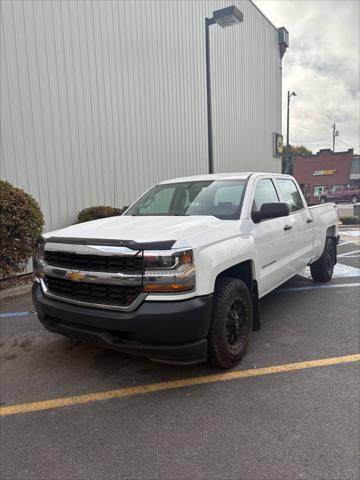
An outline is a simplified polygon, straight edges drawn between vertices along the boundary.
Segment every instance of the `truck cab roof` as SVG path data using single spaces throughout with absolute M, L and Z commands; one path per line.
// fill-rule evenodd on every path
M 215 180 L 238 179 L 246 179 L 253 173 L 249 172 L 245 172 L 243 173 L 223 173 L 207 174 L 191 176 L 174 178 L 159 182 L 159 184 L 178 183 L 184 182 L 205 181 Z
M 229 180 L 240 179 L 242 180 L 247 179 L 251 176 L 261 176 L 263 175 L 288 177 L 288 175 L 278 173 L 262 172 L 235 172 L 233 173 L 219 173 L 190 176 L 168 179 L 158 183 L 161 184 L 167 184 L 187 182 L 205 181 L 218 180 Z

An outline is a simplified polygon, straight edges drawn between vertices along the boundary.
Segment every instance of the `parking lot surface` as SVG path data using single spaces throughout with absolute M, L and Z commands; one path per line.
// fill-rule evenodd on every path
M 327 285 L 314 284 L 306 271 L 261 300 L 262 329 L 254 334 L 248 353 L 237 368 L 224 373 L 204 365 L 180 367 L 159 364 L 81 343 L 46 332 L 35 317 L 30 295 L 3 302 L 1 314 L 1 479 L 105 479 L 112 478 L 145 479 L 359 479 L 359 281 L 359 238 L 356 230 L 343 230 L 334 279 Z

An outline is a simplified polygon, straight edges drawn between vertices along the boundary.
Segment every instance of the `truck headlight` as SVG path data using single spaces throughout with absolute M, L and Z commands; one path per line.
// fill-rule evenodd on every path
M 40 237 L 37 242 L 33 252 L 33 258 L 32 256 L 33 266 L 33 272 L 36 278 L 42 278 L 44 275 L 43 271 L 44 263 L 44 252 L 45 240 L 41 237 Z
M 144 291 L 151 293 L 169 293 L 184 292 L 193 290 L 195 286 L 195 269 L 192 250 L 181 250 L 177 251 L 156 251 L 158 252 L 148 251 L 144 251 L 144 263 L 145 267 L 143 285 Z

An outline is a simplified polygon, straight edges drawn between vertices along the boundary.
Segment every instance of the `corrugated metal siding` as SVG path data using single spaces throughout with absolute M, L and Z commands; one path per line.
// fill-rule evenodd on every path
M 2 0 L 1 8 L 1 177 L 25 189 L 38 199 L 45 214 L 47 230 L 70 224 L 75 220 L 77 212 L 84 207 L 102 204 L 121 206 L 128 204 L 153 183 L 166 178 L 207 172 L 207 129 L 205 71 L 204 17 L 212 15 L 213 10 L 231 5 L 234 1 L 156 0 L 119 1 L 113 0 L 43 0 Z M 240 0 L 235 2 L 244 14 L 244 22 L 232 28 L 222 29 L 216 25 L 211 27 L 211 42 L 213 93 L 214 154 L 216 171 L 280 170 L 280 161 L 272 156 L 272 132 L 281 130 L 281 69 L 277 31 L 249 1 Z

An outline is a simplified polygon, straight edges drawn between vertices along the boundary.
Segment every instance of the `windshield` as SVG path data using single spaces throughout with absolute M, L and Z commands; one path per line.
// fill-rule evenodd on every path
M 214 216 L 221 219 L 239 219 L 245 184 L 246 180 L 216 180 L 214 181 L 198 181 L 156 185 L 129 208 L 125 215 L 140 216 L 184 216 L 203 215 Z

